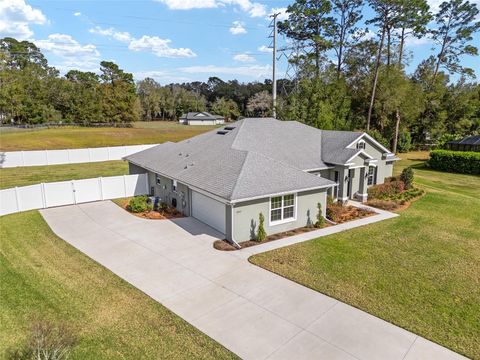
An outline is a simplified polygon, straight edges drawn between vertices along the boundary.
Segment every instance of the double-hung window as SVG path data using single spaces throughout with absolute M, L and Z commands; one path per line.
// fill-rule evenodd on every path
M 373 185 L 375 182 L 375 167 L 371 166 L 369 166 L 368 171 L 367 181 L 367 185 Z
M 272 197 L 270 201 L 270 221 L 271 223 L 287 221 L 295 219 L 295 214 L 296 200 L 294 194 L 289 194 L 287 195 Z

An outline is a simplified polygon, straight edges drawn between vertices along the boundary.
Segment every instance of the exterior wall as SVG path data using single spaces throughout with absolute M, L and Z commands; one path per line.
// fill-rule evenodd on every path
M 184 214 L 184 215 L 189 216 L 190 214 L 190 202 L 191 196 L 189 188 L 185 185 L 177 181 L 177 189 L 175 192 L 172 187 L 172 180 L 166 177 L 160 176 L 160 185 L 156 185 L 156 177 L 155 173 L 148 171 L 149 187 L 150 190 L 153 186 L 153 195 L 160 197 L 161 201 L 165 202 L 172 207 L 172 199 L 176 198 L 177 202 L 176 209 Z
M 214 120 L 189 120 L 188 123 L 190 125 L 215 125 L 216 123 L 216 121 Z
M 323 216 L 325 216 L 326 204 L 326 189 L 313 190 L 315 191 L 301 192 L 297 194 L 297 215 L 296 220 L 291 222 L 270 226 L 270 198 L 249 201 L 235 205 L 233 211 L 233 232 L 234 240 L 238 242 L 246 241 L 254 238 L 258 230 L 258 222 L 259 212 L 265 216 L 265 231 L 269 235 L 306 226 L 310 222 L 315 224 L 317 213 L 317 205 L 320 201 L 322 205 Z M 227 225 L 228 221 L 229 216 L 227 216 Z
M 130 163 L 129 164 L 129 174 L 139 174 L 146 173 L 149 172 L 145 169 L 137 165 Z

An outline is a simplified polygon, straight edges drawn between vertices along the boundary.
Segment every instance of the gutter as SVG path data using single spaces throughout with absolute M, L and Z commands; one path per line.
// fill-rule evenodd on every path
M 235 241 L 234 236 L 234 230 L 233 232 L 234 226 L 234 207 L 232 203 L 231 206 L 231 241 L 233 244 L 237 249 L 241 249 L 242 247 Z

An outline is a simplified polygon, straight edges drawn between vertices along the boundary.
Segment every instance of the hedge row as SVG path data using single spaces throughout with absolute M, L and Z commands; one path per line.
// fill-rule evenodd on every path
M 467 152 L 447 150 L 433 150 L 430 154 L 430 158 L 428 161 L 428 166 L 433 169 L 442 171 L 476 175 L 480 175 L 480 152 Z

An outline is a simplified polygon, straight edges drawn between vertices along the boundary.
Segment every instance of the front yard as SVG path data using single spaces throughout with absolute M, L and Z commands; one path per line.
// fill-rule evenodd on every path
M 480 358 L 480 270 L 480 178 L 475 176 L 441 173 L 423 168 L 424 153 L 414 153 L 405 155 L 394 170 L 397 176 L 404 166 L 414 165 L 416 184 L 428 193 L 401 213 L 400 217 L 375 224 L 254 256 L 249 260 L 253 263 L 359 308 L 472 358 Z
M 32 325 L 37 320 L 47 320 L 57 326 L 65 326 L 73 335 L 75 341 L 71 359 L 232 359 L 236 356 L 158 303 L 54 235 L 39 213 L 32 211 L 0 217 L 0 358 L 10 358 L 15 351 L 22 351 L 27 344 Z

